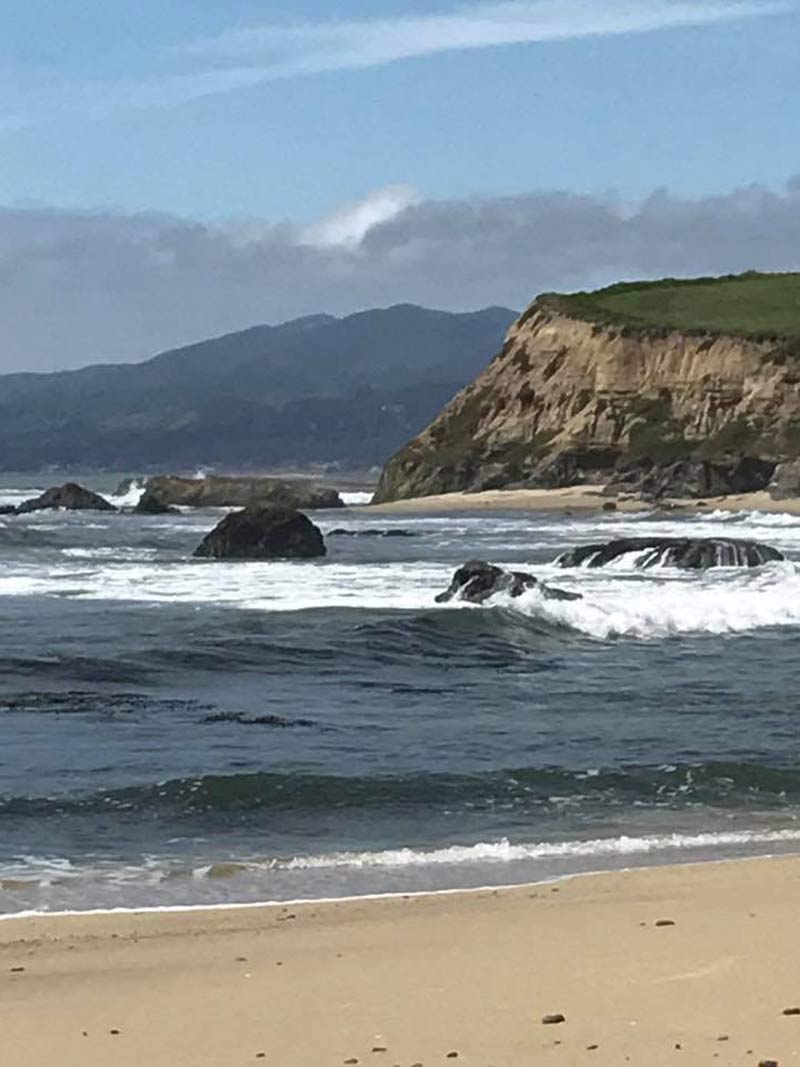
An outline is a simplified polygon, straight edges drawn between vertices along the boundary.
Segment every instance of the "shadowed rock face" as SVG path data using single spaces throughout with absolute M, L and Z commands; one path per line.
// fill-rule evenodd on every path
M 717 567 L 753 567 L 784 559 L 783 554 L 770 546 L 751 541 L 732 539 L 654 538 L 631 538 L 577 547 L 563 554 L 555 562 L 562 567 L 602 567 L 628 554 L 639 553 L 634 564 L 637 568 L 646 569 L 659 566 L 672 566 L 684 569 L 702 570 Z
M 536 587 L 546 598 L 562 600 L 581 600 L 580 594 L 568 592 L 547 586 L 532 575 L 525 572 L 509 572 L 483 561 L 470 561 L 456 571 L 448 589 L 435 597 L 436 603 L 444 603 L 456 599 L 478 604 L 483 603 L 497 593 L 505 593 L 514 598 L 518 597 L 528 590 Z
M 325 556 L 326 550 L 321 531 L 305 515 L 293 510 L 277 508 L 249 508 L 225 517 L 204 539 L 193 555 L 201 558 L 266 560 L 273 559 L 304 559 Z
M 17 509 L 17 513 L 22 514 L 45 509 L 87 510 L 113 512 L 118 510 L 101 496 L 75 483 L 67 483 L 61 486 L 50 488 L 38 497 L 24 502 Z

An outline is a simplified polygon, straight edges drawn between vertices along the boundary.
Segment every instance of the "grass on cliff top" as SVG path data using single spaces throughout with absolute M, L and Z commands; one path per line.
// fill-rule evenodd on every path
M 749 272 L 741 275 L 683 280 L 668 279 L 652 282 L 620 283 L 598 291 L 567 294 L 547 294 L 539 300 L 576 317 L 605 324 L 642 329 L 673 328 L 689 332 L 725 333 L 770 338 L 800 335 L 800 273 L 768 274 Z

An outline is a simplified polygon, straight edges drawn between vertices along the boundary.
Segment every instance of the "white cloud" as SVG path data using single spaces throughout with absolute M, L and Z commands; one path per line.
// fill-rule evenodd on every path
M 419 202 L 420 197 L 413 188 L 406 186 L 390 186 L 376 191 L 359 201 L 345 205 L 320 222 L 306 229 L 302 236 L 302 242 L 320 247 L 336 247 L 356 249 L 375 226 L 391 221 L 406 209 Z
M 220 62 L 245 62 L 252 68 L 261 63 L 264 80 L 337 70 L 362 68 L 448 51 L 474 49 L 586 37 L 641 33 L 683 26 L 702 25 L 779 13 L 796 7 L 792 0 L 508 0 L 463 6 L 448 13 L 348 21 L 327 21 L 286 26 L 271 25 L 234 31 L 180 48 L 180 52 Z
M 175 106 L 204 97 L 228 93 L 276 80 L 341 70 L 357 70 L 439 53 L 598 36 L 637 34 L 685 26 L 709 25 L 739 19 L 763 17 L 797 9 L 800 0 L 506 0 L 458 7 L 444 13 L 355 20 L 329 20 L 285 25 L 271 24 L 226 32 L 216 37 L 140 55 L 141 75 L 112 81 L 84 83 L 63 80 L 25 86 L 24 79 L 16 79 L 3 96 L 6 112 L 0 111 L 0 131 L 11 131 L 71 114 L 97 120 L 125 110 Z

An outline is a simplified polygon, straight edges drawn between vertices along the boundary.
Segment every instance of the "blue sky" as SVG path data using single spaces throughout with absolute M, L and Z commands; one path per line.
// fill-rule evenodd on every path
M 136 0 L 28 0 L 22 5 L 1 0 L 0 202 L 164 210 L 207 219 L 232 215 L 310 219 L 381 186 L 403 184 L 433 198 L 511 194 L 549 188 L 640 197 L 661 186 L 691 196 L 755 181 L 781 183 L 798 169 L 800 104 L 796 88 L 800 11 L 795 3 L 765 0 L 545 0 L 473 3 L 342 0 L 334 5 L 313 0 L 268 3 L 255 0 Z
M 135 0 L 0 0 L 0 316 L 5 324 L 0 370 L 45 370 L 94 362 L 144 359 L 156 351 L 250 325 L 323 311 L 338 314 L 405 301 L 455 309 L 501 304 L 521 309 L 541 290 L 588 288 L 626 278 L 800 268 L 800 95 L 797 91 L 800 0 L 368 0 Z

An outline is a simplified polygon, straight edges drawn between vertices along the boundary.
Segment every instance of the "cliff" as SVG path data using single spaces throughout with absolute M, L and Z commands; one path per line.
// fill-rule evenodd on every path
M 539 297 L 510 328 L 504 347 L 477 379 L 460 392 L 427 428 L 389 461 L 381 477 L 376 499 L 381 501 L 440 493 L 512 487 L 555 487 L 586 482 L 610 482 L 659 495 L 701 495 L 765 488 L 779 462 L 800 454 L 800 276 L 747 275 L 739 278 L 618 286 L 598 293 Z M 662 323 L 635 318 L 644 305 L 651 320 L 657 315 L 659 296 L 666 312 Z M 715 316 L 710 310 L 710 291 L 724 294 Z M 680 329 L 670 324 L 669 318 L 686 321 Z M 781 330 L 770 329 L 771 319 L 779 319 Z

